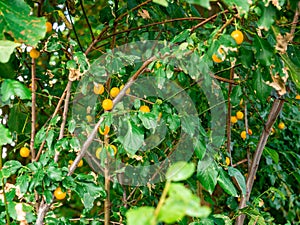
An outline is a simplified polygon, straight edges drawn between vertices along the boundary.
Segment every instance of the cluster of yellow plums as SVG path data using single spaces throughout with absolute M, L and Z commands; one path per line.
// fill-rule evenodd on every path
M 238 45 L 242 44 L 243 40 L 244 42 L 244 37 L 243 33 L 239 30 L 234 30 L 231 34 L 231 36 L 235 41 Z M 212 60 L 216 63 L 220 63 L 224 61 L 226 57 L 222 48 L 219 48 L 218 50 L 218 54 L 213 54 L 212 56 Z M 219 57 L 220 55 L 221 57 L 221 58 Z
M 238 120 L 242 120 L 244 117 L 244 113 L 242 111 L 238 111 L 235 116 L 231 116 L 231 123 L 234 124 L 238 122 Z M 247 136 L 247 130 L 246 132 L 245 130 L 241 132 L 240 135 L 243 140 L 245 140 Z M 249 127 L 248 129 L 248 134 L 251 135 L 254 133 L 252 131 Z

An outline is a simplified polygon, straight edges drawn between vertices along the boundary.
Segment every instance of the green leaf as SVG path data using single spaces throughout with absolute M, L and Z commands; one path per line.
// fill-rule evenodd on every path
M 199 120 L 197 116 L 189 114 L 190 115 L 181 115 L 181 122 L 182 130 L 192 137 L 194 136 L 196 128 L 201 127 L 200 123 L 199 125 Z
M 189 201 L 189 202 L 186 208 L 185 214 L 192 217 L 203 218 L 205 218 L 209 216 L 211 212 L 211 209 L 209 207 L 205 206 L 200 206 L 199 201 L 200 203 L 200 200 L 195 198 L 193 200 Z
M 241 87 L 239 84 L 238 86 L 234 86 L 232 90 L 231 97 L 230 95 L 231 99 L 231 103 L 233 106 L 237 106 L 240 102 L 242 94 L 243 94 L 242 91 Z
M 8 126 L 10 130 L 19 133 L 30 133 L 31 126 L 30 121 L 30 109 L 20 102 L 21 103 L 14 104 L 12 108 L 10 110 L 10 114 L 8 120 Z M 18 121 L 17 123 L 15 122 Z
M 158 220 L 167 223 L 173 223 L 177 221 L 182 219 L 185 215 L 185 208 L 183 203 L 179 199 L 173 198 L 168 198 L 165 202 L 160 211 L 158 216 Z
M 276 9 L 271 3 L 267 8 L 264 3 L 261 2 L 260 6 L 261 12 L 261 16 L 259 20 L 257 22 L 257 26 L 261 29 L 269 30 L 271 26 L 274 22 L 275 21 L 274 18 L 276 15 Z
M 10 41 L 4 40 L 0 40 L 0 62 L 3 63 L 7 63 L 9 60 L 11 56 L 11 55 L 16 47 L 19 46 L 20 46 L 20 44 Z
M 138 115 L 138 116 L 141 120 L 143 125 L 146 129 L 154 129 L 157 125 L 157 118 L 155 114 L 151 113 L 144 113 L 140 112 Z
M 168 193 L 170 198 L 176 198 L 184 202 L 188 202 L 195 197 L 192 192 L 192 191 L 185 187 L 184 184 L 180 183 L 171 183 L 169 189 Z
M 50 120 L 50 125 L 53 126 L 54 126 L 60 121 L 61 117 L 58 115 L 57 115 Z
M 93 176 L 87 175 L 83 175 L 85 176 L 77 176 L 76 179 L 76 187 L 74 191 L 81 197 L 82 204 L 83 203 L 86 210 L 90 210 L 94 205 L 94 201 L 99 197 L 105 197 L 105 191 L 103 187 L 95 184 L 93 181 Z
M 11 0 L 9 1 L 0 1 L 0 21 L 2 25 L 0 32 L 0 39 L 3 39 L 3 33 L 5 32 L 10 34 L 17 42 L 21 43 L 25 43 L 29 45 L 34 46 L 45 36 L 46 32 L 46 20 L 44 17 L 40 17 L 30 16 L 31 10 L 29 6 L 24 1 L 16 0 Z
M 1 63 L 0 61 L 0 76 L 3 78 L 13 79 L 17 76 L 16 67 L 17 69 L 19 65 L 19 61 L 17 57 L 16 57 L 14 53 L 9 59 L 10 60 L 6 63 Z
M 280 55 L 283 60 L 288 68 L 289 71 L 292 79 L 296 86 L 297 86 L 298 90 L 300 90 L 300 75 L 299 77 L 300 71 L 300 67 L 299 67 L 291 61 L 291 60 L 287 54 L 282 54 Z
M 200 199 L 196 196 L 187 188 L 181 183 L 171 183 L 169 189 L 168 194 L 169 196 L 162 208 L 159 214 L 159 220 L 169 223 L 175 222 L 181 219 L 185 215 L 202 218 L 206 217 L 210 214 L 211 210 L 207 207 L 200 207 Z
M 76 123 L 75 119 L 70 119 L 68 122 L 68 129 L 69 133 L 73 133 L 76 127 Z
M 25 174 L 18 176 L 16 180 L 16 187 L 17 185 L 20 189 L 21 194 L 25 194 L 27 191 L 29 185 L 30 179 L 28 174 Z
M 279 155 L 276 150 L 266 147 L 265 148 L 263 152 L 263 154 L 264 156 L 269 155 L 276 164 L 280 163 L 279 162 Z
M 247 13 L 248 13 L 250 6 L 250 5 L 249 1 L 233 0 L 224 0 L 225 4 L 226 4 L 232 7 L 236 6 L 236 7 L 238 11 L 239 15 L 243 15 Z
M 228 225 L 232 225 L 232 221 L 231 220 L 228 216 L 221 214 L 214 214 L 213 217 L 217 219 L 222 219 L 223 221 L 222 220 L 223 223 L 221 224 Z
M 258 70 L 257 69 L 254 73 L 253 80 L 253 87 L 255 91 L 255 93 L 254 93 L 260 101 L 264 102 L 267 99 L 271 92 L 272 88 L 265 83 L 262 76 L 261 72 Z
M 173 38 L 171 42 L 174 43 L 176 43 L 184 41 L 188 38 L 190 34 L 190 30 L 188 29 L 186 29 L 180 33 Z
M 128 125 L 128 129 L 126 134 L 124 137 L 123 141 L 123 145 L 127 153 L 131 154 L 129 155 L 133 155 L 142 147 L 144 140 L 144 135 L 141 129 L 131 122 L 129 120 Z
M 168 1 L 166 0 L 153 0 L 154 3 L 161 5 L 165 7 L 168 7 Z
M 49 190 L 44 190 L 43 196 L 44 194 L 46 202 L 46 203 L 51 204 L 53 196 L 53 192 L 52 192 Z
M 214 161 L 212 160 L 202 160 L 198 162 L 197 171 L 197 177 L 204 188 L 211 194 L 212 194 L 214 190 L 217 183 L 218 171 Z
M 219 175 L 217 179 L 218 183 L 223 189 L 224 191 L 230 195 L 237 197 L 238 195 L 236 190 L 234 186 L 227 173 L 220 167 L 219 170 Z
M 249 209 L 247 210 L 246 208 L 245 213 L 250 220 L 248 224 L 253 225 L 264 225 L 266 224 L 263 217 L 261 216 L 260 212 L 256 209 Z
M 245 42 L 241 45 L 239 50 L 240 52 L 239 57 L 244 68 L 250 68 L 252 65 L 254 60 L 254 56 L 253 52 L 252 47 L 249 43 Z
M 47 43 L 46 41 L 46 45 L 45 47 L 47 52 L 53 52 L 58 51 L 63 47 L 59 38 L 55 36 L 50 36 L 48 39 Z
M 11 218 L 12 217 L 13 219 L 17 219 L 17 214 L 16 210 L 15 206 L 16 208 L 16 203 L 11 201 L 10 203 L 9 201 L 7 207 L 8 205 L 8 212 Z
M 2 147 L 4 145 L 8 144 L 12 142 L 12 137 L 10 132 L 9 129 L 5 128 L 3 124 L 0 124 L 0 147 Z
M 199 5 L 205 8 L 210 10 L 211 9 L 209 1 L 211 0 L 187 0 L 185 1 L 191 4 Z
M 29 187 L 29 191 L 32 192 L 37 186 L 41 186 L 43 183 L 44 178 L 46 174 L 42 167 L 39 164 L 38 170 L 34 173 L 31 181 Z
M 55 131 L 53 130 L 49 130 L 47 136 L 46 140 L 47 146 L 49 149 L 52 149 L 52 144 L 54 139 Z
M 1 98 L 3 102 L 7 102 L 11 97 L 12 96 L 17 96 L 21 99 L 25 100 L 26 99 L 31 99 L 31 93 L 29 89 L 24 85 L 18 81 L 9 79 L 5 79 L 1 86 Z
M 166 179 L 170 181 L 180 181 L 185 180 L 191 176 L 194 172 L 195 171 L 195 167 L 193 163 L 188 163 L 183 161 L 179 161 L 169 167 L 166 174 Z
M 157 83 L 158 88 L 161 89 L 164 87 L 164 84 L 166 80 L 166 73 L 163 67 L 161 67 L 157 69 L 153 72 L 155 72 L 155 76 Z
M 147 206 L 143 206 L 135 209 L 131 209 L 126 212 L 127 224 L 130 225 L 152 225 L 154 214 L 155 209 L 152 207 Z
M 171 114 L 173 115 L 168 115 L 167 119 L 167 123 L 170 130 L 172 131 L 176 131 L 180 125 L 180 119 L 178 115 L 176 114 Z
M 273 55 L 273 49 L 269 42 L 263 39 L 258 36 L 256 36 L 255 35 L 253 44 L 256 58 L 257 62 L 260 62 L 262 65 L 266 66 L 270 66 L 274 60 Z
M 228 167 L 228 174 L 232 177 L 234 177 L 239 187 L 242 192 L 243 195 L 247 194 L 246 193 L 246 185 L 245 178 L 242 174 L 238 169 L 232 167 Z
M 9 160 L 11 161 L 6 161 L 3 166 L 2 171 L 4 179 L 5 178 L 7 178 L 16 173 L 19 168 L 23 166 L 22 165 L 19 161 L 13 160 Z
M 206 146 L 204 140 L 203 142 L 200 138 L 196 138 L 198 139 L 193 140 L 194 149 L 195 153 L 199 160 L 202 160 L 205 155 L 206 151 Z
M 37 133 L 34 140 L 34 147 L 37 148 L 46 138 L 46 131 L 45 127 L 42 127 Z
M 80 72 L 82 73 L 86 72 L 89 68 L 89 66 L 88 59 L 87 59 L 85 54 L 84 53 L 80 51 L 81 52 L 75 52 L 74 54 L 74 58 L 76 61 L 78 65 Z
M 47 174 L 50 178 L 51 179 L 55 181 L 61 181 L 63 178 L 61 169 L 58 168 L 57 165 L 58 167 L 57 163 L 52 163 L 52 165 L 51 163 L 47 169 Z
M 197 222 L 193 222 L 188 225 L 214 225 L 215 224 L 213 219 L 207 218 L 203 218 L 205 219 L 201 219 L 201 221 Z
M 66 68 L 69 69 L 77 69 L 77 64 L 75 60 L 69 60 L 68 62 L 67 60 Z

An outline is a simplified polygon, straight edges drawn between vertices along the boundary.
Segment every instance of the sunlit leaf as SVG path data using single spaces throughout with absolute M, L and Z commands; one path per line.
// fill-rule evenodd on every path
M 245 178 L 241 172 L 237 169 L 232 167 L 228 167 L 228 174 L 232 177 L 234 177 L 238 185 L 240 190 L 241 190 L 243 195 L 247 194 L 246 193 L 246 183 Z
M 205 159 L 204 160 L 200 160 L 198 163 L 197 170 L 197 177 L 201 183 L 204 188 L 211 194 L 212 194 L 214 190 L 217 183 L 218 171 L 214 161 Z
M 9 60 L 11 56 L 11 55 L 16 47 L 20 45 L 20 44 L 10 41 L 4 40 L 0 40 L 0 63 L 7 63 Z
M 152 222 L 154 217 L 154 213 L 155 209 L 153 207 L 147 206 L 143 206 L 145 207 L 140 207 L 135 209 L 131 209 L 126 213 L 127 223 L 129 225 L 150 225 L 154 224 Z
M 167 180 L 174 181 L 180 181 L 185 180 L 191 176 L 194 173 L 195 167 L 193 163 L 189 163 L 182 161 L 181 161 L 172 165 L 167 171 L 166 176 Z
M 5 128 L 2 123 L 1 125 L 0 123 L 0 147 L 7 144 L 12 142 L 12 137 L 10 132 L 9 129 Z
M 217 179 L 218 183 L 223 189 L 224 191 L 230 195 L 237 197 L 238 195 L 236 189 L 233 184 L 228 175 L 222 168 L 219 168 L 219 175 Z
M 3 102 L 5 102 L 9 100 L 12 96 L 17 96 L 21 99 L 31 99 L 31 93 L 29 89 L 23 84 L 18 81 L 9 79 L 5 79 L 1 86 L 1 98 Z
M 168 1 L 166 0 L 153 0 L 153 2 L 163 6 L 166 7 L 168 7 Z
M 199 5 L 205 8 L 210 10 L 211 9 L 210 5 L 209 1 L 210 3 L 210 0 L 187 0 L 185 1 L 191 4 Z

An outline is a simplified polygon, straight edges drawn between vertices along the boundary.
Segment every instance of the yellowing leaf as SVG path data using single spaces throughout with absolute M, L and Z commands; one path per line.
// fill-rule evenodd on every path
M 17 42 L 21 43 L 25 43 L 34 46 L 45 36 L 46 32 L 46 20 L 44 17 L 40 17 L 30 16 L 31 9 L 24 1 L 14 0 L 10 0 L 8 1 L 0 1 L 0 24 L 1 22 L 0 31 L 0 39 L 4 39 L 4 32 L 6 32 L 12 36 Z
M 148 11 L 144 9 L 143 9 L 139 11 L 138 14 L 140 16 L 144 19 L 150 19 L 151 18 Z

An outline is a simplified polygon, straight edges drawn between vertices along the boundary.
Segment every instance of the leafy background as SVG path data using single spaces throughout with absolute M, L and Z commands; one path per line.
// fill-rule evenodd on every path
M 239 1 L 233 0 L 213 1 L 178 0 L 174 1 L 160 0 L 98 1 L 66 0 L 44 1 L 0 0 L 0 99 L 1 109 L 0 140 L 1 152 L 0 169 L 1 186 L 0 199 L 0 219 L 2 224 L 42 224 L 40 219 L 49 224 L 110 224 L 146 224 L 169 223 L 197 225 L 202 224 L 232 224 L 242 214 L 246 215 L 245 224 L 299 224 L 300 212 L 299 187 L 300 179 L 299 160 L 299 143 L 300 126 L 299 101 L 296 97 L 299 93 L 299 36 L 298 27 L 299 1 Z M 194 154 L 189 163 L 180 162 L 170 167 L 165 182 L 144 186 L 126 186 L 98 174 L 90 166 L 88 156 L 84 160 L 84 166 L 76 168 L 82 149 L 81 143 L 93 129 L 100 118 L 111 128 L 108 138 L 98 135 L 100 142 L 92 144 L 90 153 L 94 155 L 100 143 L 116 145 L 118 149 L 116 156 L 109 147 L 108 156 L 102 150 L 100 163 L 105 164 L 105 158 L 114 157 L 128 165 L 143 166 L 166 159 L 180 140 L 181 129 L 191 133 L 191 128 L 182 122 L 180 113 L 167 101 L 148 96 L 143 99 L 136 99 L 128 116 L 115 125 L 110 112 L 103 113 L 101 101 L 109 96 L 110 87 L 126 84 L 143 64 L 125 56 L 110 57 L 113 48 L 142 40 L 157 40 L 178 44 L 178 56 L 192 51 L 188 68 L 181 64 L 175 67 L 166 60 L 154 59 L 146 66 L 147 70 L 142 76 L 155 78 L 160 87 L 167 80 L 174 81 L 183 88 L 193 101 L 198 114 L 200 137 L 193 142 Z M 240 111 L 244 112 L 245 118 L 231 125 L 225 114 L 219 118 L 227 123 L 226 137 L 220 137 L 221 148 L 215 149 L 209 141 L 212 135 L 211 126 L 210 104 L 196 82 L 210 88 L 214 83 L 214 79 L 218 80 L 227 106 L 229 117 Z M 257 172 L 252 176 L 248 175 L 253 157 L 260 139 L 268 128 L 267 122 L 272 106 L 277 101 L 284 101 L 262 154 Z M 85 116 L 80 117 L 80 125 L 72 117 L 72 104 L 61 104 L 74 101 L 78 94 L 92 96 L 99 99 L 93 111 L 95 120 L 90 123 Z M 139 152 L 136 143 L 144 141 L 158 124 L 158 119 L 164 122 L 167 131 L 164 140 L 155 149 Z M 126 134 L 131 141 L 118 140 L 114 132 L 119 127 L 126 126 L 129 120 L 132 130 Z M 249 181 L 255 182 L 246 208 L 239 209 Z M 223 63 L 213 63 L 212 56 L 221 46 L 227 54 Z M 229 34 L 236 29 L 242 30 L 245 40 L 241 45 L 237 45 Z M 103 83 L 108 78 L 104 94 L 97 96 L 93 94 L 93 82 Z M 59 186 L 67 193 L 67 198 L 61 201 L 53 199 L 53 191 Z M 22 158 L 18 152 L 23 145 L 31 148 L 30 158 Z M 30 48 L 35 48 L 42 54 L 35 61 L 29 57 Z M 106 68 L 97 68 L 97 59 L 106 54 Z M 248 127 L 254 132 L 243 140 L 239 134 Z M 143 114 L 137 110 L 145 104 L 151 107 L 151 113 Z M 46 20 L 54 26 L 52 32 L 46 33 Z M 84 80 L 86 85 L 78 92 L 77 86 L 80 80 Z M 74 132 L 79 126 L 84 132 L 76 137 Z M 277 127 L 280 121 L 286 124 L 282 131 Z M 84 115 L 89 114 L 83 106 Z M 232 160 L 226 164 L 226 157 Z

